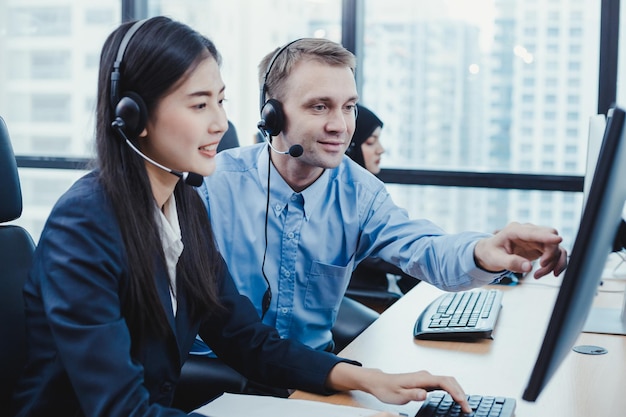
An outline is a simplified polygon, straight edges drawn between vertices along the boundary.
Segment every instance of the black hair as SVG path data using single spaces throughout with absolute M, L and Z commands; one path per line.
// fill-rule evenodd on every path
M 146 331 L 160 335 L 168 331 L 168 321 L 155 286 L 155 269 L 166 264 L 155 218 L 155 202 L 144 162 L 112 129 L 115 103 L 110 102 L 110 82 L 113 65 L 123 36 L 134 22 L 121 24 L 106 40 L 102 50 L 98 83 L 96 132 L 97 164 L 100 180 L 110 199 L 121 229 L 130 274 L 121 291 L 122 313 L 127 321 L 134 344 L 140 342 Z M 132 91 L 144 100 L 149 118 L 161 98 L 177 87 L 203 59 L 212 58 L 220 64 L 220 56 L 212 42 L 187 26 L 165 17 L 155 17 L 146 21 L 135 34 L 128 45 L 120 69 L 120 93 Z M 217 293 L 217 279 L 221 263 L 205 208 L 196 190 L 180 181 L 174 190 L 184 249 L 177 266 L 176 294 L 184 294 L 188 301 L 189 315 L 195 319 L 219 308 Z M 136 137 L 130 140 L 139 148 Z
M 346 151 L 346 154 L 352 159 L 360 165 L 365 168 L 365 162 L 362 150 L 362 146 L 378 127 L 383 127 L 383 122 L 370 110 L 363 105 L 357 104 L 357 115 L 355 129 L 349 146 Z

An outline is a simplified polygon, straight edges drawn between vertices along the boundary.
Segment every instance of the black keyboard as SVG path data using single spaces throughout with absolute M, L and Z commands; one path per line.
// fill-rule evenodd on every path
M 432 392 L 429 396 L 415 416 L 416 417 L 509 417 L 513 417 L 516 403 L 514 398 L 474 395 L 468 395 L 468 401 L 473 411 L 470 415 L 462 412 L 460 406 L 452 398 L 449 394 L 441 392 Z
M 482 288 L 474 290 L 443 294 L 432 302 L 419 316 L 414 327 L 414 337 L 418 339 L 443 340 L 472 340 L 482 338 L 491 338 L 501 306 L 503 292 L 499 290 Z

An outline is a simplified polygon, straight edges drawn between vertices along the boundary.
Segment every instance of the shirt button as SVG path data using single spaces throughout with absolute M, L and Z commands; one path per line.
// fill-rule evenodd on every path
M 281 206 L 278 204 L 275 205 L 275 210 L 278 211 L 282 210 L 281 209 Z
M 297 196 L 296 195 L 292 195 L 291 197 L 291 201 L 295 201 L 297 200 Z
M 284 275 L 287 277 L 291 277 L 289 276 L 291 275 L 289 271 L 285 271 Z
M 281 311 L 283 314 L 287 314 L 289 311 L 289 309 L 287 308 L 282 308 Z
M 294 233 L 293 232 L 289 232 L 288 234 L 288 238 L 291 239 L 295 238 L 294 237 Z

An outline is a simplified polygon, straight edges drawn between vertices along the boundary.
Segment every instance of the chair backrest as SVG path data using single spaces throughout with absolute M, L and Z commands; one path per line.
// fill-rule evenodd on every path
M 24 363 L 26 350 L 24 308 L 22 291 L 24 283 L 31 265 L 35 245 L 29 233 L 19 226 L 3 224 L 20 217 L 22 210 L 22 197 L 16 162 L 5 122 L 0 116 L 0 304 L 0 416 L 9 416 L 10 401 L 17 377 Z
M 239 147 L 239 143 L 238 136 L 236 129 L 232 122 L 228 121 L 228 129 L 224 134 L 218 146 L 217 151 L 219 152 L 223 150 L 232 148 Z

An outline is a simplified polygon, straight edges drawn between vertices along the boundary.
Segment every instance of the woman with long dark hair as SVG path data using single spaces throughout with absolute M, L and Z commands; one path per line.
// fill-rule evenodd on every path
M 224 87 L 219 70 L 220 57 L 213 43 L 188 27 L 162 16 L 122 25 L 107 38 L 102 51 L 99 76 L 96 132 L 97 168 L 79 180 L 57 201 L 41 235 L 31 272 L 24 288 L 28 343 L 27 360 L 14 395 L 14 416 L 102 416 L 187 415 L 170 407 L 182 365 L 198 333 L 221 359 L 247 377 L 267 384 L 322 393 L 356 388 L 372 393 L 384 402 L 402 403 L 424 399 L 427 389 L 443 388 L 467 407 L 462 389 L 453 378 L 433 376 L 426 372 L 390 375 L 281 338 L 274 329 L 263 325 L 250 301 L 238 293 L 216 247 L 204 206 L 193 186 L 214 171 L 216 148 L 228 124 L 223 107 Z

